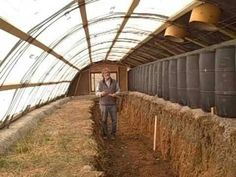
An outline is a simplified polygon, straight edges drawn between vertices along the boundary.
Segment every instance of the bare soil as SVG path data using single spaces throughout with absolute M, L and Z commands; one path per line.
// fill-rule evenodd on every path
M 103 156 L 100 160 L 101 165 L 107 177 L 176 177 L 172 171 L 170 164 L 166 161 L 161 158 L 159 152 L 153 152 L 152 147 L 152 141 L 149 139 L 139 134 L 139 130 L 132 128 L 129 122 L 127 117 L 121 117 L 118 113 L 118 130 L 117 135 L 115 140 L 108 139 L 106 140 L 102 140 L 101 144 L 103 148 Z M 96 121 L 98 125 L 100 116 L 99 111 L 97 106 L 97 110 L 93 110 L 94 116 L 97 120 Z

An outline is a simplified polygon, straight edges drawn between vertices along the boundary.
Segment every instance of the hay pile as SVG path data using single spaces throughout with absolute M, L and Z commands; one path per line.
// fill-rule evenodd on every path
M 47 177 L 58 176 L 65 177 L 70 176 L 93 177 L 102 176 L 104 172 L 100 172 L 95 169 L 96 164 L 95 163 L 96 159 L 99 155 L 96 141 L 93 137 L 93 122 L 91 119 L 90 108 L 94 102 L 87 99 L 79 99 L 77 100 L 73 100 L 68 103 L 50 116 L 44 119 L 36 130 L 16 144 L 8 153 L 0 158 L 0 176 L 4 177 L 27 176 L 33 176 L 38 177 L 42 176 Z

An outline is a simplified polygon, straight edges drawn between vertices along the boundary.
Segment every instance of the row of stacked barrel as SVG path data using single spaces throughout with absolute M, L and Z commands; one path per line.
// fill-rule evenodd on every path
M 226 46 L 228 47 L 223 47 L 210 51 L 205 51 L 200 53 L 169 59 L 157 61 L 153 63 L 136 67 L 129 72 L 129 84 L 130 90 L 134 90 L 161 97 L 166 100 L 188 106 L 191 108 L 201 108 L 208 113 L 213 107 L 217 115 L 224 117 L 236 117 L 236 51 L 235 46 Z

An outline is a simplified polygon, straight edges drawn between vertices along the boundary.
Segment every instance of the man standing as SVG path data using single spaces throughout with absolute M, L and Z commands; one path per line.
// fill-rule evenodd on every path
M 103 80 L 100 81 L 96 89 L 96 95 L 100 97 L 100 107 L 102 119 L 102 125 L 103 135 L 104 139 L 107 139 L 108 135 L 108 129 L 107 122 L 108 114 L 109 112 L 112 122 L 111 139 L 115 139 L 117 122 L 117 112 L 116 99 L 116 95 L 120 92 L 120 88 L 119 87 L 118 82 L 110 77 L 110 72 L 108 68 L 104 68 L 102 71 Z

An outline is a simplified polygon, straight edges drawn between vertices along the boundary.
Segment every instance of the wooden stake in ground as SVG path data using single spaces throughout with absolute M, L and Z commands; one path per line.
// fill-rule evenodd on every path
M 154 133 L 153 146 L 153 151 L 157 150 L 156 149 L 156 140 L 157 132 L 156 134 L 157 130 L 157 116 L 155 115 L 154 129 Z

